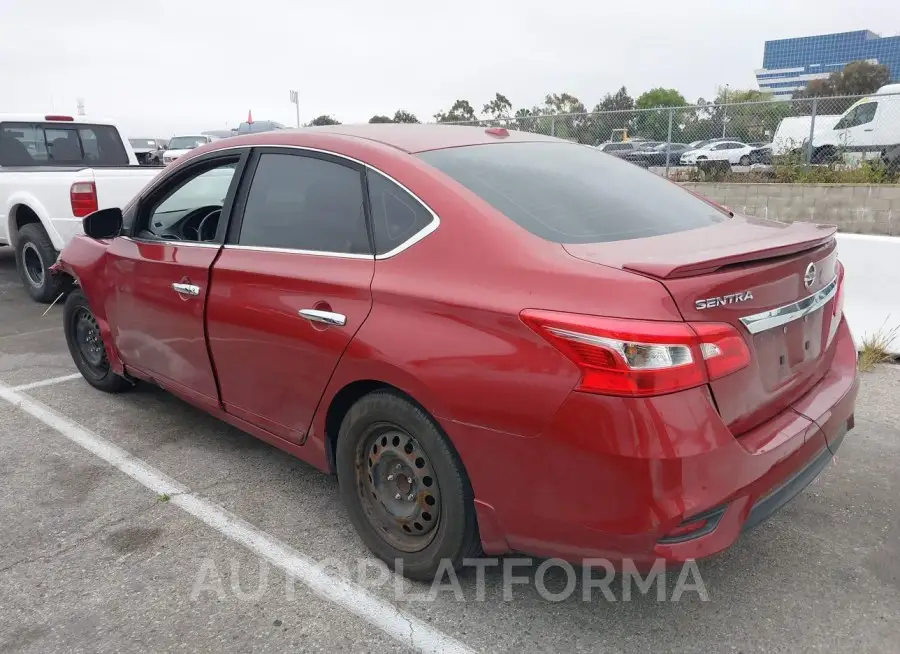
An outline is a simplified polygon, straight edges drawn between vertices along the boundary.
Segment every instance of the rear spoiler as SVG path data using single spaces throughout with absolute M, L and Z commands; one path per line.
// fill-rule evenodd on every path
M 834 240 L 837 229 L 836 225 L 796 222 L 786 225 L 773 236 L 768 228 L 757 241 L 748 237 L 747 231 L 741 230 L 739 239 L 729 239 L 729 230 L 718 232 L 705 243 L 698 243 L 698 249 L 681 254 L 663 253 L 641 261 L 623 263 L 622 268 L 661 279 L 671 279 L 711 273 L 726 266 L 762 261 L 795 254 L 820 247 Z M 683 232 L 684 237 L 691 232 Z M 749 223 L 753 219 L 744 219 Z

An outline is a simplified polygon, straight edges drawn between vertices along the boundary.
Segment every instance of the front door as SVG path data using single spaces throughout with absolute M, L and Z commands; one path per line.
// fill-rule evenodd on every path
M 238 203 L 244 206 L 242 216 L 235 215 L 225 247 L 213 267 L 207 314 L 209 345 L 220 384 L 223 407 L 230 413 L 287 440 L 302 443 L 325 388 L 343 352 L 368 315 L 371 305 L 371 284 L 374 266 L 363 198 L 363 171 L 355 163 L 332 156 L 304 151 L 263 148 L 251 159 L 246 176 L 253 181 L 240 192 Z
M 162 182 L 136 204 L 128 236 L 115 239 L 109 248 L 109 268 L 116 290 L 111 295 L 107 311 L 115 344 L 127 368 L 150 377 L 160 385 L 196 404 L 213 408 L 220 406 L 217 389 L 207 349 L 204 328 L 204 308 L 208 292 L 209 271 L 221 247 L 232 197 L 243 155 L 239 150 L 205 158 Z

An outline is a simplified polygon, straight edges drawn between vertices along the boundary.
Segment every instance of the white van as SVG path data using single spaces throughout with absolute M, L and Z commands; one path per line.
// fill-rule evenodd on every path
M 882 87 L 874 94 L 857 101 L 843 114 L 830 130 L 816 130 L 813 138 L 814 150 L 813 161 L 818 163 L 833 160 L 839 152 L 856 152 L 876 156 L 894 146 L 900 144 L 900 84 L 891 84 Z
M 812 122 L 812 115 L 786 117 L 780 122 L 772 139 L 772 155 L 781 156 L 800 148 L 804 148 L 804 152 L 810 137 L 810 128 L 815 129 L 814 140 L 820 132 L 831 130 L 840 119 L 842 115 L 816 115 L 814 126 Z

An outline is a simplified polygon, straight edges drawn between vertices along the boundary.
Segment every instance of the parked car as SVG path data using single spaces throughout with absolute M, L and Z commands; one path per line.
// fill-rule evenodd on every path
M 606 142 L 595 147 L 602 152 L 618 157 L 622 157 L 629 153 L 632 153 L 638 151 L 644 147 L 645 141 L 631 141 L 617 142 Z
M 162 139 L 136 138 L 132 138 L 128 140 L 139 164 L 144 165 L 156 165 L 161 164 L 161 159 L 157 162 L 158 154 L 165 146 L 165 141 Z
M 386 563 L 413 578 L 430 579 L 447 561 L 456 566 L 477 553 L 527 552 L 541 557 L 630 559 L 638 565 L 693 559 L 721 551 L 788 501 L 824 469 L 852 426 L 857 389 L 856 352 L 843 312 L 843 270 L 836 256 L 835 227 L 742 218 L 661 177 L 582 145 L 536 134 L 493 128 L 368 123 L 242 136 L 191 150 L 121 209 L 108 208 L 84 218 L 85 231 L 64 250 L 54 271 L 80 285 L 66 299 L 63 322 L 68 347 L 86 382 L 107 393 L 128 390 L 138 379 L 155 383 L 219 418 L 337 476 L 349 518 L 365 544 Z
M 46 271 L 55 261 L 58 253 L 82 227 L 81 219 L 98 208 L 122 206 L 159 171 L 140 166 L 128 141 L 123 139 L 114 122 L 82 116 L 11 114 L 0 114 L 0 246 L 14 246 L 18 271 L 27 292 L 37 301 L 50 302 L 58 296 L 61 289 Z
M 833 161 L 845 152 L 881 154 L 885 149 L 900 145 L 900 84 L 889 84 L 878 89 L 875 94 L 866 97 L 853 104 L 830 129 L 816 129 L 813 138 L 813 163 L 822 163 Z
M 681 155 L 688 150 L 688 145 L 681 143 L 661 143 L 649 148 L 623 154 L 622 158 L 628 161 L 644 167 L 661 166 L 667 166 L 666 160 L 670 166 L 679 165 Z
M 163 164 L 166 165 L 170 164 L 186 153 L 193 149 L 217 140 L 213 135 L 197 135 L 175 136 L 168 142 L 167 147 L 163 154 Z
M 733 165 L 749 166 L 751 162 L 750 154 L 754 148 L 744 143 L 735 141 L 713 141 L 694 150 L 690 150 L 682 154 L 681 163 L 685 165 L 694 165 L 706 161 L 716 161 L 727 162 Z
M 266 120 L 261 120 L 250 123 L 245 121 L 239 124 L 238 128 L 235 131 L 235 135 L 239 135 L 287 129 L 283 124 L 274 121 Z
M 754 164 L 771 165 L 773 162 L 773 144 L 769 143 L 752 149 L 750 153 L 750 161 L 751 165 Z

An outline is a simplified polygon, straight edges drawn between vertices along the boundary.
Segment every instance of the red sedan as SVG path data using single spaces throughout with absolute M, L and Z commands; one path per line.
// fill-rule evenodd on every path
M 198 407 L 336 476 L 351 520 L 370 550 L 411 577 L 429 578 L 445 558 L 457 566 L 474 554 L 519 551 L 547 557 L 683 561 L 719 552 L 802 490 L 827 465 L 852 423 L 857 389 L 856 354 L 842 310 L 842 277 L 833 227 L 742 218 L 645 170 L 585 146 L 533 134 L 454 126 L 364 125 L 266 133 L 228 139 L 193 150 L 164 171 L 126 207 L 94 212 L 54 268 L 77 284 L 64 305 L 65 334 L 74 360 L 88 382 L 103 391 L 123 391 L 139 380 L 155 383 Z

